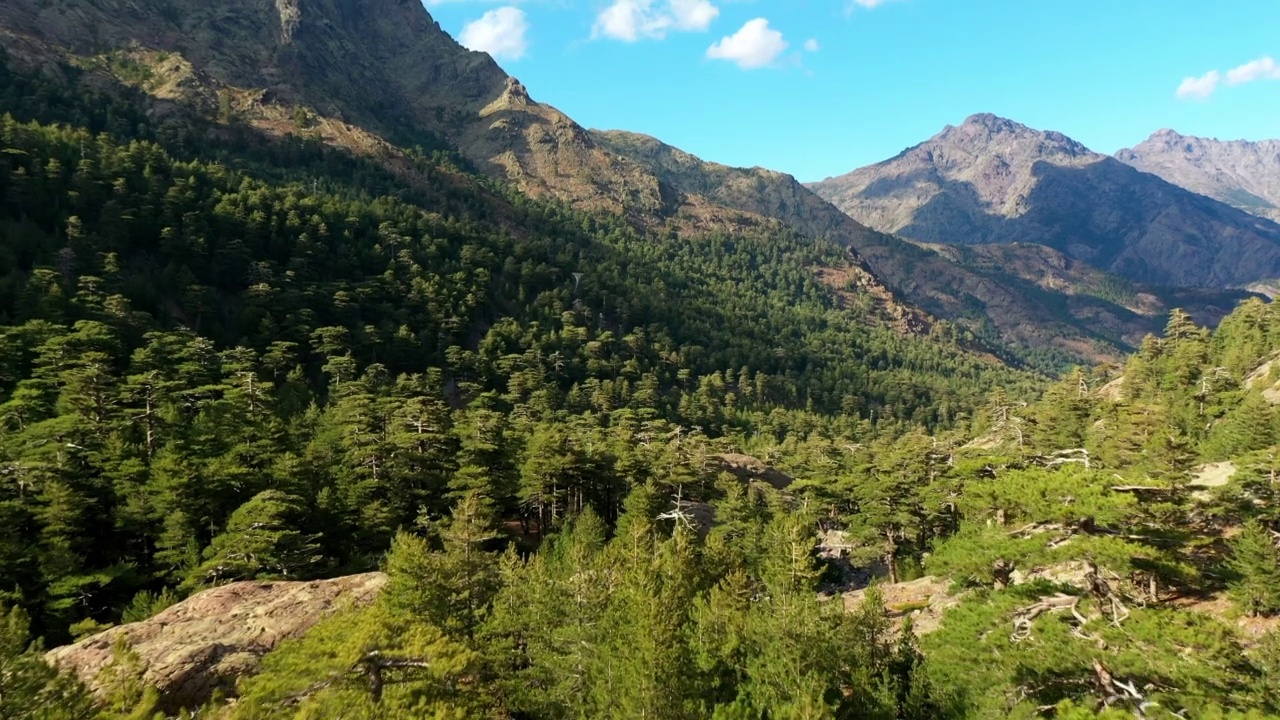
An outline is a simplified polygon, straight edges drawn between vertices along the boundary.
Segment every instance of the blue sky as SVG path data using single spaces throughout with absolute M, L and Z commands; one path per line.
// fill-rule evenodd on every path
M 442 27 L 471 48 L 488 50 L 508 72 L 522 80 L 534 98 L 556 106 L 587 127 L 641 131 L 706 159 L 737 166 L 763 166 L 813 181 L 885 159 L 976 112 L 992 112 L 1041 129 L 1059 130 L 1103 153 L 1134 145 L 1159 128 L 1223 139 L 1280 138 L 1280 0 L 894 0 L 424 0 Z

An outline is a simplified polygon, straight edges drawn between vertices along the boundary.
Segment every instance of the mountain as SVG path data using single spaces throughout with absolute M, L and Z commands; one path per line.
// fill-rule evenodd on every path
M 134 85 L 161 103 L 223 115 L 277 137 L 302 131 L 325 142 L 386 163 L 405 165 L 402 147 L 455 151 L 468 166 L 509 183 L 528 196 L 565 202 L 577 210 L 623 217 L 642 230 L 666 227 L 697 233 L 716 231 L 739 232 L 779 227 L 768 207 L 732 209 L 694 193 L 678 194 L 649 169 L 600 145 L 590 133 L 555 108 L 532 100 L 521 82 L 507 75 L 488 55 L 461 48 L 414 0 L 279 0 L 274 7 L 242 0 L 209 5 L 188 0 L 152 0 L 148 3 L 17 0 L 0 8 L 0 39 L 14 55 L 32 65 L 49 65 L 50 59 L 66 57 Z M 906 332 L 918 332 L 929 323 L 920 312 L 903 305 L 878 279 L 865 271 L 852 248 L 851 259 L 837 270 L 854 274 L 860 290 L 874 297 L 877 314 Z
M 421 25 L 424 92 L 366 43 L 414 39 L 391 26 L 425 16 L 417 1 L 197 5 L 184 0 L 7 0 L 0 34 L 0 184 L 0 718 L 115 720 L 177 714 L 233 720 L 316 718 L 976 718 L 1179 716 L 1280 716 L 1280 552 L 1276 455 L 1280 429 L 1269 368 L 1280 358 L 1280 305 L 1249 299 L 1211 331 L 1180 311 L 1122 367 L 1075 368 L 1055 383 L 972 351 L 1027 331 L 1020 357 L 1051 363 L 1104 350 L 1132 318 L 1196 298 L 1192 290 L 1162 295 L 1042 244 L 922 245 L 867 229 L 783 174 L 713 165 L 641 136 L 588 132 L 534 102 L 506 76 L 468 101 L 492 67 Z M 898 293 L 952 313 L 955 325 L 904 308 L 883 322 Z M 69 27 L 85 33 L 82 53 L 49 40 Z
M 822 278 L 849 269 L 850 249 L 772 224 L 730 232 L 641 231 L 614 215 L 578 211 L 456 168 L 451 155 L 408 151 L 392 166 L 332 148 L 307 135 L 278 138 L 233 121 L 171 118 L 183 109 L 141 102 L 100 73 L 57 63 L 48 74 L 19 69 L 0 53 L 0 419 L 0 464 L 18 479 L 0 488 L 0 618 L 19 606 L 22 622 L 0 621 L 0 665 L 7 664 L 13 624 L 30 625 L 50 642 L 66 641 L 126 619 L 143 619 L 200 587 L 254 577 L 296 578 L 373 569 L 400 528 L 423 527 L 468 495 L 479 512 L 500 514 L 509 539 L 528 543 L 588 508 L 611 523 L 627 490 L 654 482 L 654 513 L 669 501 L 702 502 L 721 472 L 705 459 L 799 433 L 858 440 L 912 425 L 966 426 L 996 386 L 1023 398 L 1043 380 L 969 350 L 950 336 L 920 338 L 867 320 L 873 299 L 852 280 L 835 293 Z M 141 67 L 117 60 L 120 72 L 147 80 Z M 303 134 L 318 122 L 298 113 Z
M 682 194 L 697 195 L 733 209 L 773 217 L 811 237 L 829 238 L 856 249 L 867 269 L 904 300 L 938 317 L 949 319 L 988 342 L 1066 358 L 1102 360 L 1113 356 L 1117 348 L 1134 347 L 1146 333 L 1158 332 L 1172 307 L 1184 307 L 1199 323 L 1214 324 L 1248 294 L 1229 291 L 1177 291 L 1146 287 L 1104 272 L 1042 245 L 1024 244 L 966 248 L 910 243 L 888 234 L 871 231 L 789 175 L 760 168 L 742 169 L 704 161 L 651 137 L 631 132 L 592 130 L 592 135 L 600 144 L 648 168 L 667 186 Z
M 1280 226 L 1184 189 L 1098 153 L 1057 132 L 1042 132 L 990 114 L 979 114 L 886 161 L 809 186 L 856 219 L 876 229 L 922 242 L 953 244 L 1004 243 L 1040 243 L 1109 272 L 1152 285 L 1199 287 L 1234 287 L 1280 276 Z
M 1115 157 L 1122 162 L 1184 188 L 1215 199 L 1249 213 L 1280 222 L 1280 140 L 1251 141 L 1224 141 L 1183 135 L 1164 128 L 1140 144 L 1118 152 Z
M 1158 333 L 1175 307 L 1187 312 L 1198 324 L 1214 326 L 1246 298 L 1254 296 L 1251 291 L 1204 288 L 1153 287 L 1108 273 L 1044 245 L 1015 243 L 971 245 L 928 245 L 924 246 L 973 275 L 1002 288 L 1021 305 L 1017 308 L 985 307 L 988 314 L 1012 319 L 1025 311 L 1026 304 L 1035 303 L 1044 317 L 1056 318 L 1058 322 L 1032 321 L 1012 329 L 1030 346 L 1058 346 L 1087 358 L 1086 348 L 1078 344 L 1085 338 L 1101 338 L 1118 347 L 1138 347 L 1146 334 Z M 1074 332 L 1060 335 L 1064 323 Z
M 310 112 L 379 135 L 401 145 L 453 146 L 479 170 L 508 179 L 529 195 L 565 197 L 581 207 L 618 213 L 661 214 L 670 205 L 653 177 L 602 152 L 576 123 L 555 109 L 532 101 L 521 84 L 509 76 L 486 54 L 469 51 L 456 43 L 416 0 L 281 0 L 271 3 L 236 0 L 208 4 L 194 0 L 147 0 L 143 2 L 66 0 L 12 0 L 0 8 L 0 25 L 9 37 L 5 43 L 17 55 L 47 56 L 51 50 L 107 61 L 113 68 L 134 67 L 147 92 L 208 106 L 228 97 L 243 120 L 269 126 L 273 109 Z
M 309 137 L 383 163 L 408 185 L 422 185 L 409 148 L 456 153 L 460 163 L 511 184 L 527 196 L 566 203 L 575 210 L 623 217 L 642 232 L 780 232 L 788 228 L 810 238 L 834 241 L 847 248 L 847 257 L 835 266 L 813 268 L 850 305 L 906 334 L 925 334 L 939 318 L 955 324 L 973 347 L 986 347 L 1007 358 L 1053 367 L 1070 362 L 1115 359 L 1143 334 L 1161 327 L 1163 311 L 1140 312 L 1118 305 L 1080 315 L 1066 295 L 982 268 L 963 267 L 953 257 L 868 229 L 785 174 L 760 169 L 744 170 L 708 163 L 650 138 L 626 133 L 589 132 L 556 109 L 536 101 L 485 54 L 467 51 L 441 30 L 419 2 L 392 0 L 280 0 L 273 7 L 236 0 L 210 6 L 189 0 L 151 0 L 147 3 L 15 0 L 0 8 L 0 39 L 17 61 L 40 68 L 65 59 L 141 91 L 151 101 L 150 116 L 180 122 L 183 112 L 248 126 L 272 138 Z M 1198 319 L 1213 323 L 1235 295 L 1189 308 Z M 473 191 L 470 178 L 455 174 L 448 179 L 464 195 Z M 507 220 L 512 232 L 522 232 L 518 222 Z M 1112 319 L 1098 323 L 1098 312 Z

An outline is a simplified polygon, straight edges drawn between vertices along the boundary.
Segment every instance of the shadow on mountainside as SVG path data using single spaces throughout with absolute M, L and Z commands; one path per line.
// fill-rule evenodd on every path
M 1191 287 L 1235 287 L 1280 276 L 1280 225 L 1173 186 L 1108 157 L 1084 167 L 1062 167 L 1042 160 L 1034 164 L 1033 173 L 1037 180 L 1015 217 L 1007 218 L 989 213 L 975 214 L 971 208 L 980 207 L 974 187 L 968 182 L 953 182 L 916 212 L 914 221 L 900 231 L 904 236 L 931 243 L 993 243 L 1038 242 L 1100 268 L 1149 285 Z

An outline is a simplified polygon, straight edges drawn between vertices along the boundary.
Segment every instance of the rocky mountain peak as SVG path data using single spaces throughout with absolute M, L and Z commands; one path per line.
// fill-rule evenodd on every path
M 1046 243 L 1070 257 L 1137 281 L 1170 286 L 1235 286 L 1280 274 L 1280 226 L 1259 221 L 1183 188 L 1235 204 L 1274 209 L 1275 203 L 1262 192 L 1214 194 L 1171 179 L 1134 171 L 1132 158 L 1115 159 L 1096 153 L 1060 132 L 1039 130 L 990 114 L 978 114 L 891 159 L 811 186 L 817 193 L 869 227 L 933 244 Z M 1165 133 L 1134 150 L 1141 156 L 1147 147 L 1159 149 L 1153 156 L 1187 158 L 1188 146 L 1198 158 L 1203 141 Z M 1262 167 L 1265 156 L 1255 146 L 1235 148 L 1223 167 Z M 1184 163 L 1208 178 L 1215 177 L 1200 160 Z M 1273 152 L 1272 165 L 1280 166 Z
M 1184 135 L 1171 129 L 1161 129 L 1152 134 L 1148 139 L 1134 148 L 1120 151 L 1116 157 L 1126 153 L 1131 157 L 1136 157 L 1146 152 L 1152 151 L 1182 153 L 1190 155 L 1204 152 L 1206 147 L 1217 142 L 1202 138 Z
M 977 113 L 966 118 L 960 127 L 964 128 L 983 129 L 991 133 L 1006 132 L 1030 132 L 1029 128 L 1012 120 L 989 113 Z
M 1088 148 L 1060 132 L 1036 130 L 1020 123 L 987 112 L 969 116 L 960 126 L 948 126 L 925 145 L 942 145 L 963 148 L 977 157 L 989 155 L 1004 157 L 1011 154 L 1022 156 L 1033 155 L 1077 157 L 1087 157 L 1095 155 Z
M 1159 130 L 1137 146 L 1116 152 L 1116 159 L 1149 174 L 1155 175 L 1173 184 L 1212 198 L 1259 217 L 1280 222 L 1280 140 L 1248 141 L 1227 141 L 1183 135 L 1171 130 Z

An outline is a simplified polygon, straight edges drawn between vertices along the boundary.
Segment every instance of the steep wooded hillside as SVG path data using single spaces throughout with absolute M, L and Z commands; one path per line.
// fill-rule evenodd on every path
M 984 347 L 1009 360 L 1050 368 L 1074 361 L 1116 359 L 1139 329 L 1080 323 L 1056 298 L 1030 297 L 1018 283 L 959 267 L 949 259 L 866 229 L 783 174 L 720 168 L 657 143 L 617 134 L 589 133 L 554 108 L 539 103 L 486 56 L 460 48 L 418 3 L 387 0 L 283 0 L 273 7 L 238 0 L 211 7 L 182 0 L 157 0 L 147 3 L 18 0 L 0 9 L 0 36 L 23 67 L 56 68 L 56 60 L 67 60 L 89 71 L 84 83 L 124 83 L 142 92 L 152 117 L 176 126 L 204 121 L 247 126 L 269 137 L 306 136 L 380 162 L 407 184 L 419 184 L 411 152 L 456 152 L 459 162 L 512 184 L 530 196 L 565 202 L 574 209 L 623 217 L 642 232 L 782 232 L 786 227 L 808 237 L 842 243 L 849 251 L 838 267 L 814 269 L 841 292 L 872 299 L 867 318 L 913 334 L 927 333 L 936 319 L 947 320 L 974 347 Z M 467 186 L 472 181 L 456 175 L 439 181 Z M 677 171 L 683 163 L 704 177 Z

